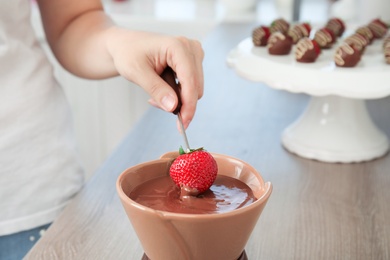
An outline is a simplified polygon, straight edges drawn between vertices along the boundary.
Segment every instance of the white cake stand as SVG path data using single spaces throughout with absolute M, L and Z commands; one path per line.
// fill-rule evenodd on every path
M 367 47 L 362 59 L 355 68 L 340 68 L 335 66 L 333 59 L 335 48 L 328 50 L 323 50 L 315 63 L 307 64 L 296 62 L 293 49 L 290 55 L 284 56 L 277 56 L 269 55 L 266 47 L 254 47 L 251 38 L 246 38 L 228 54 L 227 63 L 243 78 L 257 82 L 263 82 L 272 88 L 285 90 L 295 93 L 304 93 L 311 95 L 311 99 L 304 113 L 291 125 L 285 129 L 282 135 L 282 143 L 287 150 L 302 157 L 327 162 L 339 162 L 346 163 L 366 161 L 382 156 L 389 150 L 389 142 L 387 137 L 372 121 L 365 104 L 365 99 L 378 99 L 390 95 L 390 66 L 385 63 L 380 39 Z

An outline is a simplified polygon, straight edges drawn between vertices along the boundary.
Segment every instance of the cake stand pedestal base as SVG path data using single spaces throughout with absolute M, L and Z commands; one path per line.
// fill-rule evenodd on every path
M 319 97 L 313 96 L 304 112 L 297 121 L 285 129 L 282 135 L 282 145 L 289 151 L 305 158 L 314 159 L 321 161 L 334 163 L 336 162 L 347 163 L 367 161 L 383 156 L 389 150 L 389 142 L 387 137 L 372 121 L 366 107 L 365 100 L 348 98 L 332 95 Z
M 248 258 L 246 254 L 245 250 L 244 250 L 237 260 L 248 260 Z M 144 254 L 141 260 L 152 260 L 148 258 L 146 254 Z

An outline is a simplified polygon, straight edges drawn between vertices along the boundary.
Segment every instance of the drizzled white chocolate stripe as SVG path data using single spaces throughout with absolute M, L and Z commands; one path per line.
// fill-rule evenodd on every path
M 345 42 L 350 45 L 353 46 L 360 51 L 361 51 L 366 47 L 368 43 L 366 39 L 361 35 L 356 33 L 346 38 L 344 41 Z
M 288 31 L 288 35 L 292 37 L 293 38 L 293 42 L 296 43 L 302 38 L 304 37 L 308 37 L 309 36 L 309 32 L 306 27 L 302 24 L 298 24 L 298 25 L 293 26 L 293 28 L 292 28 Z
M 365 26 L 358 28 L 356 31 L 356 32 L 365 36 L 370 40 L 373 39 L 374 36 L 372 32 L 367 26 Z
M 336 20 L 331 20 L 327 23 L 326 27 L 333 31 L 335 34 L 336 35 L 340 35 L 340 33 L 342 29 L 342 25 Z
M 343 51 L 349 55 L 355 54 L 354 53 L 355 51 L 351 46 L 344 42 L 338 47 L 335 53 L 334 58 L 335 63 L 340 66 L 343 66 L 345 63 L 344 59 L 342 57 Z
M 297 44 L 295 54 L 296 59 L 301 59 L 305 53 L 309 50 L 311 50 L 315 47 L 314 46 L 312 42 L 309 38 L 302 38 Z
M 390 64 L 390 41 L 387 41 L 387 42 L 384 47 L 384 54 L 385 60 L 387 64 Z
M 379 38 L 381 38 L 386 34 L 387 30 L 387 28 L 386 28 L 380 24 L 379 24 L 375 22 L 371 22 L 370 24 L 369 22 L 368 28 L 372 30 L 374 35 Z
M 327 33 L 321 30 L 320 30 L 315 33 L 314 39 L 319 45 L 323 47 L 325 46 L 332 41 L 332 37 Z
M 263 28 L 260 27 L 260 28 L 255 29 L 252 34 L 252 38 L 253 42 L 256 46 L 260 46 L 262 41 L 263 37 L 265 37 L 266 33 Z
M 287 32 L 289 28 L 289 24 L 284 20 L 282 19 L 278 19 L 273 22 L 270 28 L 270 29 L 272 33 L 279 32 L 285 33 Z
M 280 32 L 276 32 L 272 34 L 271 35 L 268 41 L 268 48 L 272 48 L 277 41 L 280 40 L 285 40 L 286 38 L 286 36 Z
M 384 50 L 386 45 L 390 42 L 390 35 L 386 36 L 383 42 L 383 50 Z

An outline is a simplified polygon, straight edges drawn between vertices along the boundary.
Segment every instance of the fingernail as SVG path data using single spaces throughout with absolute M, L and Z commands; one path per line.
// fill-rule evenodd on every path
M 172 111 L 174 107 L 173 107 L 175 104 L 175 100 L 172 96 L 168 94 L 169 95 L 164 96 L 161 100 L 162 108 L 167 111 Z

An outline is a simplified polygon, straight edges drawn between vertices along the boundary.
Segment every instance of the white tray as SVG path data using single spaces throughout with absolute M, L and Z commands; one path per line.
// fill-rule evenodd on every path
M 340 68 L 335 66 L 333 59 L 335 48 L 323 50 L 316 62 L 307 64 L 296 62 L 293 48 L 289 55 L 281 56 L 269 55 L 266 47 L 254 47 L 250 37 L 242 41 L 228 54 L 227 63 L 243 78 L 257 82 L 263 82 L 272 88 L 285 90 L 295 93 L 305 93 L 312 96 L 311 100 L 306 110 L 297 121 L 284 130 L 282 137 L 282 143 L 286 149 L 303 157 L 328 162 L 358 162 L 370 160 L 384 155 L 389 150 L 389 142 L 387 136 L 373 124 L 365 105 L 365 100 L 381 98 L 390 95 L 390 65 L 386 64 L 382 50 L 382 40 L 377 40 L 367 48 L 356 68 Z

